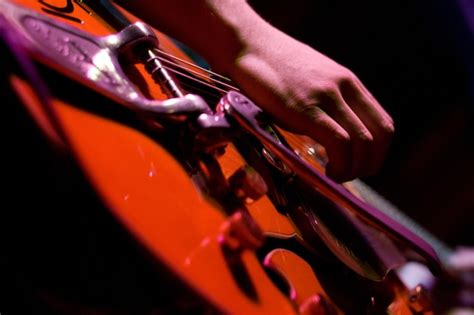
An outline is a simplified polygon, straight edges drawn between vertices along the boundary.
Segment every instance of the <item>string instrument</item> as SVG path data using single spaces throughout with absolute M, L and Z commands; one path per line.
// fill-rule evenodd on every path
M 353 186 L 336 184 L 324 176 L 324 152 L 316 143 L 278 128 L 227 78 L 196 65 L 177 42 L 142 23 L 126 11 L 106 1 L 64 0 L 0 0 L 0 32 L 1 36 L 3 97 L 8 129 L 16 137 L 5 139 L 9 169 L 5 173 L 8 185 L 5 204 L 13 204 L 2 215 L 2 279 L 17 286 L 8 288 L 6 307 L 62 314 L 221 314 L 410 314 L 431 312 L 431 308 L 418 301 L 398 277 L 396 270 L 410 260 L 421 262 L 435 274 L 441 269 L 438 257 L 430 245 L 397 221 L 365 201 Z

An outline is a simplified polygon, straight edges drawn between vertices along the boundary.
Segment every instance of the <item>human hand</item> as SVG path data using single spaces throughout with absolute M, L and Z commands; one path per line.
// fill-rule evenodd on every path
M 340 182 L 361 176 L 372 174 L 381 166 L 387 151 L 394 129 L 393 122 L 391 118 L 352 72 L 317 51 L 285 34 L 264 21 L 245 0 L 217 0 L 195 1 L 160 0 L 160 10 L 154 10 L 155 2 L 148 0 L 120 1 L 139 16 L 180 39 L 202 54 L 217 71 L 227 74 L 260 106 L 273 116 L 280 125 L 294 132 L 307 135 L 324 146 L 328 154 L 329 162 L 326 168 L 327 175 Z M 178 13 L 185 18 L 188 24 L 196 27 L 183 27 L 182 19 L 175 19 Z
M 309 136 L 324 146 L 327 152 L 329 160 L 326 169 L 326 174 L 338 182 L 346 181 L 356 177 L 374 174 L 382 165 L 394 131 L 393 120 L 355 75 L 351 71 L 310 47 L 267 25 L 249 36 L 245 48 L 227 71 L 231 76 L 247 94 L 251 98 L 275 118 L 278 124 L 291 131 Z

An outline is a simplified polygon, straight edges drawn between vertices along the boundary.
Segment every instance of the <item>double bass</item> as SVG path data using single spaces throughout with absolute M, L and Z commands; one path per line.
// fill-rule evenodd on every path
M 411 292 L 398 277 L 396 270 L 411 260 L 420 262 L 436 274 L 441 267 L 436 253 L 426 241 L 379 209 L 367 203 L 353 186 L 337 184 L 324 176 L 324 150 L 316 143 L 278 128 L 229 79 L 195 64 L 176 41 L 151 28 L 121 8 L 107 1 L 68 0 L 64 1 L 0 0 L 0 18 L 2 81 L 8 131 L 5 135 L 7 192 L 2 213 L 2 277 L 9 286 L 2 288 L 2 305 L 11 312 L 43 314 L 358 314 L 407 314 L 430 313 L 432 309 L 420 291 Z

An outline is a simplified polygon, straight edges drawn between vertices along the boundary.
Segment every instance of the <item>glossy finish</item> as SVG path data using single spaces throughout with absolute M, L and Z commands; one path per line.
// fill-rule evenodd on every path
M 76 107 L 56 97 L 51 98 L 47 104 L 40 102 L 31 84 L 15 77 L 11 79 L 26 105 L 52 140 L 63 139 L 63 146 L 74 154 L 79 165 L 112 214 L 137 242 L 146 247 L 156 261 L 167 266 L 190 287 L 223 312 L 238 314 L 297 314 L 299 307 L 303 311 L 319 305 L 311 302 L 317 296 L 330 300 L 309 264 L 290 250 L 277 248 L 266 254 L 264 262 L 259 261 L 255 250 L 261 250 L 266 238 L 302 240 L 298 230 L 287 216 L 278 211 L 267 195 L 262 195 L 263 189 L 253 187 L 247 192 L 254 202 L 240 205 L 240 210 L 230 215 L 215 201 L 198 189 L 188 173 L 172 154 L 155 140 L 136 129 Z M 67 12 L 56 9 L 65 7 L 65 0 L 42 1 L 16 0 L 16 2 L 98 36 L 104 36 L 116 33 L 105 21 L 90 11 L 81 1 L 67 1 L 72 7 Z M 217 158 L 224 178 L 229 178 L 247 163 L 233 145 L 228 145 L 223 155 Z M 165 101 L 169 97 L 154 83 L 141 64 L 134 68 L 141 76 L 140 89 L 151 98 Z M 278 289 L 266 272 L 264 265 L 278 273 L 286 280 L 292 289 L 288 297 Z M 165 51 L 185 60 L 190 60 L 167 37 L 157 32 L 160 44 Z M 253 292 L 248 293 L 235 272 L 236 263 L 239 270 L 244 270 Z M 250 213 L 250 219 L 243 217 L 241 213 Z M 135 20 L 133 16 L 125 12 L 130 19 Z M 45 115 L 45 106 L 49 114 Z
M 81 156 L 81 165 L 87 170 L 91 180 L 109 205 L 110 209 L 135 236 L 141 242 L 159 259 L 167 264 L 191 285 L 222 308 L 248 314 L 258 312 L 275 312 L 280 309 L 285 309 L 289 314 L 293 311 L 280 293 L 272 285 L 252 252 L 244 251 L 242 257 L 245 267 L 249 273 L 260 298 L 258 303 L 253 301 L 240 291 L 222 253 L 219 238 L 220 228 L 226 219 L 221 210 L 212 206 L 196 189 L 185 172 L 172 156 L 154 142 L 137 132 L 116 123 L 92 116 L 61 104 L 58 109 L 77 156 Z
M 181 278 L 210 302 L 225 312 L 245 314 L 294 314 L 295 310 L 292 304 L 271 282 L 253 251 L 243 249 L 240 255 L 243 267 L 247 272 L 258 299 L 251 298 L 239 286 L 223 252 L 219 239 L 222 225 L 227 221 L 224 212 L 198 191 L 188 175 L 175 159 L 159 144 L 136 130 L 118 123 L 73 107 L 58 99 L 51 99 L 50 104 L 53 112 L 51 125 L 58 123 L 71 151 L 72 151 L 91 182 L 111 211 L 127 230 L 153 254 L 154 258 L 167 265 Z M 81 20 L 81 24 L 67 19 L 63 21 L 99 36 L 108 34 L 112 31 L 98 16 L 90 15 L 74 4 L 74 16 Z M 149 93 L 161 99 L 167 98 L 145 73 Z M 29 107 L 41 112 L 41 106 L 33 96 L 24 98 Z M 15 79 L 16 85 L 23 93 L 34 90 L 25 82 Z M 18 1 L 43 13 L 41 4 L 35 1 Z M 173 46 L 166 46 L 170 41 L 166 39 L 159 39 L 171 54 L 178 50 Z M 256 212 L 263 203 L 266 207 L 271 206 L 270 202 L 255 202 Z M 52 5 L 63 6 L 65 1 L 50 1 Z M 280 227 L 276 227 L 274 232 L 278 233 Z M 238 168 L 244 164 L 241 159 Z M 185 58 L 179 51 L 178 56 Z
M 439 272 L 441 268 L 439 260 L 436 253 L 429 244 L 399 223 L 372 206 L 355 197 L 348 191 L 338 184 L 322 174 L 288 148 L 277 141 L 260 127 L 257 118 L 262 112 L 252 101 L 241 94 L 233 91 L 227 94 L 222 104 L 223 109 L 225 113 L 233 118 L 237 121 L 239 126 L 259 140 L 269 151 L 277 157 L 285 164 L 300 178 L 309 186 L 313 187 L 338 204 L 350 211 L 368 224 L 373 226 L 391 236 L 391 238 L 398 241 L 405 247 L 414 251 L 419 255 L 424 258 L 433 272 Z
M 184 95 L 180 92 L 167 73 L 155 59 L 156 66 L 146 67 L 148 71 L 156 77 L 163 77 L 164 84 L 169 88 L 163 90 L 176 97 L 166 100 L 156 100 L 145 97 L 139 89 L 130 80 L 122 68 L 119 60 L 132 64 L 139 61 L 132 53 L 138 46 L 157 47 L 158 41 L 151 28 L 144 23 L 138 22 L 131 24 L 118 33 L 113 35 L 99 37 L 51 19 L 43 14 L 36 14 L 30 10 L 12 5 L 5 1 L 0 1 L 0 8 L 10 24 L 15 26 L 14 30 L 20 37 L 21 42 L 27 49 L 29 53 L 48 65 L 110 98 L 134 111 L 163 116 L 168 116 L 209 112 L 209 106 L 197 95 Z M 146 52 L 153 49 L 146 47 Z M 157 72 L 156 67 L 162 70 Z
M 258 173 L 258 172 L 249 166 L 246 165 L 235 172 L 228 180 L 232 191 L 235 193 L 236 197 L 242 200 L 247 203 L 253 202 L 259 199 L 267 193 L 268 189 L 264 180 Z
M 221 227 L 221 233 L 219 236 L 219 241 L 225 250 L 231 251 L 230 255 L 240 254 L 243 250 L 250 250 L 254 251 L 257 250 L 263 246 L 265 239 L 263 232 L 252 218 L 246 213 L 241 211 L 237 211 L 228 218 Z
M 319 301 L 325 298 L 327 304 L 331 304 L 330 299 L 324 292 L 322 287 L 309 264 L 303 259 L 294 253 L 290 251 L 282 249 L 276 249 L 271 252 L 265 257 L 264 264 L 266 267 L 272 269 L 285 279 L 290 289 L 290 297 L 300 309 L 303 308 L 307 309 L 306 313 L 310 313 L 310 309 L 325 308 L 314 305 Z M 339 310 L 337 313 L 341 313 Z

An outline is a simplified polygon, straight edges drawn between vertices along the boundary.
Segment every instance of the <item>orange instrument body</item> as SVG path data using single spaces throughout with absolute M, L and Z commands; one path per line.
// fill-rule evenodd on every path
M 291 218 L 280 211 L 267 194 L 253 202 L 240 204 L 236 212 L 249 214 L 265 237 L 274 239 L 277 245 L 247 245 L 246 235 L 251 232 L 242 227 L 244 236 L 235 235 L 233 228 L 240 229 L 245 219 L 229 214 L 227 210 L 198 187 L 193 173 L 182 164 L 173 153 L 151 134 L 105 115 L 99 115 L 89 108 L 103 105 L 75 94 L 71 100 L 55 93 L 53 88 L 47 111 L 30 82 L 17 75 L 10 75 L 9 83 L 47 139 L 59 150 L 71 156 L 117 225 L 121 227 L 146 254 L 147 259 L 169 273 L 217 312 L 237 314 L 321 314 L 329 312 L 340 314 L 347 312 L 334 301 L 333 292 L 326 292 L 325 283 L 320 281 L 316 263 L 309 262 L 292 250 L 278 247 L 279 241 L 292 240 L 297 243 L 302 240 L 302 234 Z M 50 0 L 46 1 L 16 0 L 14 2 L 94 35 L 103 36 L 116 33 L 106 20 L 97 15 L 82 1 Z M 247 163 L 234 145 L 229 144 L 217 161 L 223 176 L 228 178 Z M 79 306 L 72 301 L 56 302 L 54 290 L 43 299 L 52 303 L 59 311 L 74 314 L 88 314 L 110 309 L 92 304 Z M 146 72 L 143 66 L 137 65 L 140 89 L 156 99 L 165 101 L 168 97 Z M 393 281 L 394 295 L 390 308 L 394 314 L 411 314 L 402 285 Z M 171 40 L 157 31 L 161 49 L 184 60 L 191 61 Z M 291 144 L 306 152 L 308 144 L 295 136 L 282 132 Z M 333 305 L 328 309 L 313 301 L 320 296 Z M 284 285 L 275 285 L 274 277 L 283 280 Z M 44 77 L 46 85 L 54 85 L 50 78 Z M 321 165 L 313 161 L 313 165 L 323 170 Z M 132 21 L 137 19 L 125 12 Z M 184 312 L 197 311 L 191 307 Z M 311 249 L 307 257 L 315 255 Z M 119 310 L 111 306 L 112 312 Z M 156 283 L 157 288 L 164 284 Z

